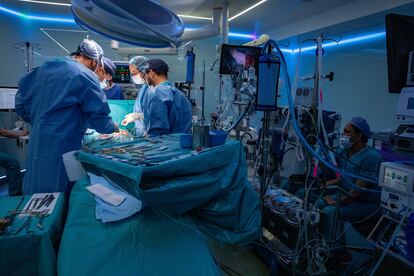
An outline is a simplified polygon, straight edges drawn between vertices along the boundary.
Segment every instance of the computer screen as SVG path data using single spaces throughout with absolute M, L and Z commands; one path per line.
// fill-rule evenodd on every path
M 130 74 L 129 67 L 128 63 L 115 63 L 116 67 L 116 74 L 112 81 L 115 83 L 122 83 L 127 84 L 131 83 L 131 78 Z
M 257 75 L 258 70 L 259 58 L 261 51 L 261 47 L 256 47 L 235 45 L 223 44 L 221 51 L 220 63 L 220 67 L 219 74 L 231 74 L 234 69 L 237 65 L 243 65 L 244 69 L 247 69 L 254 66 Z
M 407 107 L 407 109 L 414 109 L 414 97 L 410 97 L 408 100 Z
M 14 109 L 15 107 L 15 96 L 18 90 L 18 88 L 16 87 L 10 87 L 0 86 L 0 109 Z
M 385 167 L 384 176 L 384 181 L 383 179 L 384 184 L 388 186 L 399 190 L 404 192 L 408 192 L 408 173 L 402 170 L 400 170 L 390 167 Z

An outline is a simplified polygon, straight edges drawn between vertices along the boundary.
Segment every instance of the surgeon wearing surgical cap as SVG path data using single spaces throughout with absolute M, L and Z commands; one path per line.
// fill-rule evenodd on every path
M 148 67 L 148 58 L 141 56 L 136 56 L 129 60 L 129 68 L 132 80 L 137 86 L 139 90 L 138 95 L 136 99 L 132 113 L 126 115 L 121 124 L 126 127 L 129 123 L 134 123 L 133 131 L 130 131 L 132 134 L 138 137 L 144 137 L 146 134 L 146 128 L 144 122 L 144 117 L 142 107 L 147 98 L 148 94 L 152 87 L 149 87 L 146 83 L 144 79 L 144 75 Z
M 106 98 L 100 87 L 97 75 L 94 72 L 102 62 L 103 49 L 93 40 L 85 39 L 73 53 L 71 58 L 46 62 L 23 77 L 19 82 L 19 89 L 16 95 L 15 107 L 18 115 L 31 125 L 31 130 L 23 189 L 23 194 L 29 194 L 45 192 L 70 192 L 72 184 L 69 180 L 63 164 L 62 154 L 80 149 L 82 139 L 88 126 L 100 133 L 108 134 L 119 130 L 109 115 L 110 111 Z
M 103 84 L 101 81 L 101 87 L 104 91 L 107 97 L 107 99 L 112 100 L 123 100 L 124 98 L 123 92 L 121 87 L 117 85 L 113 82 L 113 78 L 115 77 L 116 73 L 116 65 L 108 58 L 103 56 L 102 61 L 104 72 L 104 79 Z
M 174 87 L 168 80 L 168 75 L 169 67 L 162 59 L 152 59 L 148 61 L 148 68 L 145 74 L 145 79 L 147 84 L 154 87 L 153 91 L 150 92 L 143 106 L 144 120 L 148 135 L 160 135 L 172 133 L 185 133 L 190 130 L 192 118 L 192 109 L 191 104 L 182 92 Z
M 328 195 L 316 204 L 322 209 L 322 213 L 325 218 L 325 223 L 322 224 L 322 231 L 326 238 L 330 238 L 331 231 L 334 224 L 336 202 L 340 201 L 340 209 L 338 227 L 337 233 L 342 233 L 344 229 L 344 222 L 351 222 L 363 219 L 379 210 L 380 206 L 380 190 L 378 183 L 351 177 L 339 176 L 335 179 L 327 181 L 326 185 L 338 185 L 348 192 L 348 196 L 342 195 L 340 198 L 335 195 Z M 368 140 L 371 136 L 371 130 L 366 120 L 360 117 L 354 117 L 346 124 L 342 135 L 340 139 L 341 148 L 337 153 L 337 161 L 340 168 L 358 175 L 373 179 L 377 178 L 381 162 L 383 161 L 379 153 L 374 149 L 367 145 Z M 346 264 L 353 258 L 346 248 L 346 243 L 345 234 L 338 238 L 336 254 L 339 264 Z

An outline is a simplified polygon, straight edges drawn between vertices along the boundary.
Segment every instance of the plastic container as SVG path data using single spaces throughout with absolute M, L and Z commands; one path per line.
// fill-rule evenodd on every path
M 228 133 L 224 131 L 220 130 L 211 130 L 209 134 L 209 141 L 210 147 L 217 146 L 225 144 L 227 137 Z
M 75 158 L 75 153 L 78 151 L 72 151 L 66 153 L 62 155 L 63 161 L 68 177 L 71 182 L 75 182 L 87 176 L 86 172 L 83 167 L 81 163 Z
M 182 134 L 180 137 L 180 146 L 183 148 L 192 148 L 193 146 L 193 141 L 192 134 Z

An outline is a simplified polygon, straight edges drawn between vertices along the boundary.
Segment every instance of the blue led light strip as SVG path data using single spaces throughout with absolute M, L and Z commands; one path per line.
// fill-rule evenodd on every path
M 324 48 L 328 48 L 330 47 L 356 43 L 366 41 L 373 40 L 379 38 L 381 38 L 385 36 L 386 32 L 377 32 L 379 33 L 374 33 L 366 35 L 358 36 L 352 38 L 342 39 L 341 41 L 337 42 L 333 42 L 323 43 L 322 46 Z M 313 50 L 316 50 L 316 45 L 312 46 L 306 47 L 301 48 L 301 52 Z M 299 48 L 297 49 L 291 50 L 294 54 L 298 53 L 300 50 Z
M 23 18 L 23 19 L 41 21 L 55 22 L 62 23 L 71 23 L 75 24 L 75 23 L 74 19 L 70 18 L 63 18 L 55 17 L 41 16 L 31 15 L 27 15 L 23 13 L 10 9 L 0 5 L 0 11 Z

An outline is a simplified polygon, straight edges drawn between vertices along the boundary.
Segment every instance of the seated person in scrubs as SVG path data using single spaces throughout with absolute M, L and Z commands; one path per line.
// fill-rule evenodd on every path
M 349 263 L 353 258 L 346 248 L 346 241 L 344 232 L 344 222 L 349 222 L 361 220 L 378 211 L 380 207 L 380 190 L 378 183 L 374 183 L 364 180 L 341 176 L 331 180 L 327 181 L 325 185 L 337 185 L 348 191 L 350 197 L 343 195 L 340 199 L 333 195 L 327 195 L 316 203 L 318 207 L 322 209 L 322 213 L 326 219 L 323 222 L 321 219 L 322 233 L 329 241 L 334 221 L 335 211 L 335 205 L 338 200 L 340 201 L 340 209 L 337 235 L 341 235 L 336 244 L 337 248 L 334 253 L 337 264 L 344 264 Z M 353 117 L 346 125 L 341 140 L 342 149 L 338 153 L 338 165 L 343 169 L 368 178 L 377 178 L 380 166 L 383 161 L 379 153 L 374 149 L 367 145 L 368 140 L 371 136 L 370 128 L 366 120 L 360 117 Z M 375 190 L 374 191 L 357 189 L 358 187 Z
M 0 167 L 5 169 L 6 174 L 7 178 L 8 190 L 9 196 L 18 196 L 22 194 L 22 179 L 20 169 L 20 163 L 18 159 L 12 155 L 2 152 L 0 152 Z M 0 128 L 0 136 L 11 138 L 17 138 L 28 135 L 29 131 L 26 129 L 19 131 L 14 131 Z
M 116 66 L 109 58 L 103 57 L 102 60 L 104 72 L 104 80 L 105 81 L 101 82 L 101 87 L 104 91 L 106 95 L 108 100 L 122 100 L 124 99 L 124 95 L 122 90 L 121 87 L 113 83 L 113 77 L 115 77 L 116 73 Z
M 145 72 L 148 70 L 148 58 L 141 56 L 134 56 L 129 62 L 129 68 L 132 79 L 139 89 L 138 96 L 136 99 L 133 110 L 133 113 L 127 114 L 121 124 L 124 126 L 128 125 L 130 123 L 135 122 L 134 130 L 132 134 L 139 137 L 144 137 L 146 134 L 146 130 L 144 122 L 143 110 L 142 107 L 148 96 L 148 92 L 151 88 L 146 83 L 144 77 Z
M 168 81 L 168 75 L 169 67 L 162 59 L 152 59 L 148 61 L 148 68 L 145 73 L 145 79 L 147 84 L 154 87 L 150 92 L 146 100 L 143 104 L 144 123 L 148 134 L 151 135 L 160 135 L 172 133 L 185 133 L 189 131 L 192 123 L 192 109 L 190 101 L 185 96 L 182 92 L 175 88 L 175 87 L 172 83 Z

